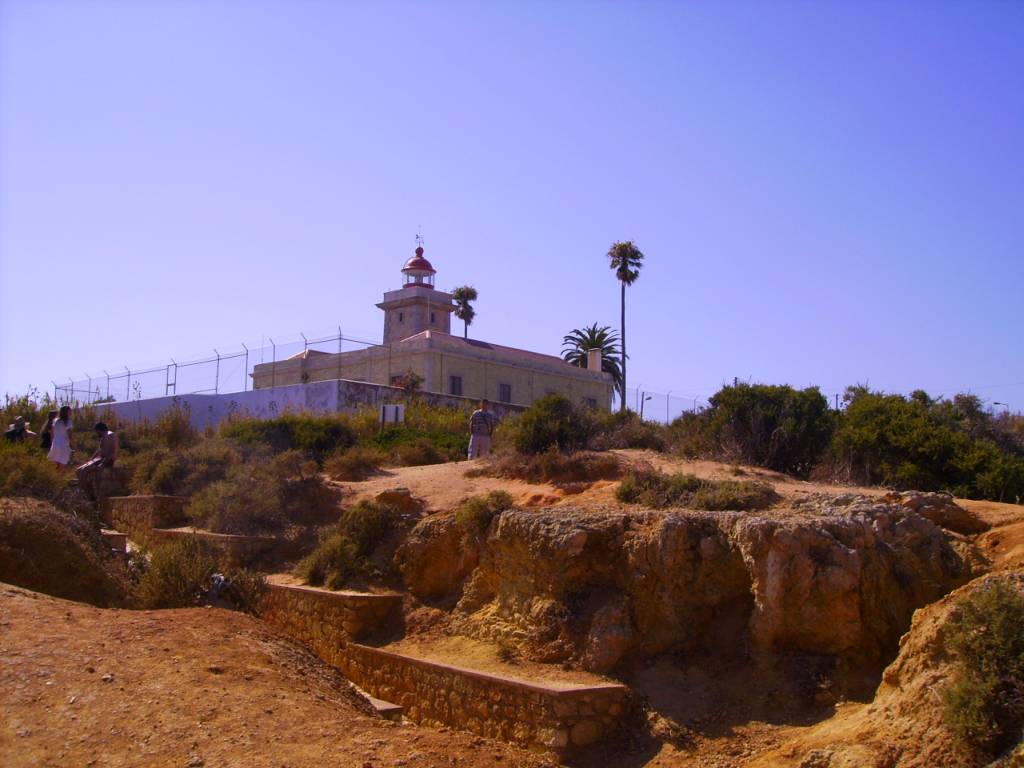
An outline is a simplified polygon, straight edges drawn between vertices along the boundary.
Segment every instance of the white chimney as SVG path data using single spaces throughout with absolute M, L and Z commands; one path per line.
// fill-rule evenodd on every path
M 593 371 L 602 372 L 602 350 L 599 348 L 592 348 L 587 350 L 587 369 Z

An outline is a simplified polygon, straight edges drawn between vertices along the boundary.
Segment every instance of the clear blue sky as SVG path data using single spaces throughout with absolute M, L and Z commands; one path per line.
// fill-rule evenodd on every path
M 628 293 L 629 384 L 704 397 L 733 377 L 839 391 L 856 381 L 902 393 L 918 387 L 946 396 L 964 390 L 1024 408 L 1024 2 L 433 3 L 253 2 L 62 2 L 0 1 L 0 393 L 56 380 L 259 344 L 261 337 L 324 333 L 340 325 L 348 335 L 381 338 L 380 294 L 396 287 L 420 225 L 442 288 L 472 282 L 480 292 L 472 337 L 556 354 L 566 331 L 594 322 L 618 327 L 618 286 L 604 256 L 613 239 L 634 239 L 648 257 L 641 277 Z

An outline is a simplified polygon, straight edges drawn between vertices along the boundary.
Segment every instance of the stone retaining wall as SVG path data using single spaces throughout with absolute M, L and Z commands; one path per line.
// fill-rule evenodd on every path
M 617 684 L 568 687 L 529 683 L 397 654 L 350 642 L 337 656 L 342 661 L 339 665 L 349 679 L 375 696 L 402 705 L 410 720 L 427 725 L 456 727 L 483 736 L 519 744 L 533 750 L 562 755 L 597 741 L 614 728 L 629 706 L 629 689 Z
M 185 497 L 156 495 L 135 495 L 109 498 L 109 523 L 117 530 L 127 534 L 135 541 L 144 542 L 148 539 L 150 531 L 154 528 L 171 528 L 183 524 L 185 520 L 184 508 L 189 500 Z
M 284 585 L 271 583 L 259 610 L 260 618 L 284 631 L 290 636 L 310 647 L 317 655 L 334 666 L 343 667 L 345 646 L 352 640 L 362 638 L 372 634 L 397 618 L 401 607 L 401 596 L 396 594 L 369 594 L 341 591 L 335 592 L 307 587 Z
M 178 528 L 170 529 L 152 528 L 147 534 L 148 541 L 152 544 L 193 537 L 212 550 L 215 551 L 222 566 L 245 566 L 274 547 L 279 542 L 275 537 L 223 534 L 191 528 Z

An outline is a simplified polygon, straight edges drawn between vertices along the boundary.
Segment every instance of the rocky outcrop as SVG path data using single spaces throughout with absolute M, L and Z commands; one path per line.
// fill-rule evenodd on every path
M 780 766 L 827 768 L 866 765 L 891 765 L 903 768 L 959 768 L 989 764 L 985 756 L 972 753 L 949 728 L 944 717 L 942 692 L 956 677 L 956 659 L 949 649 L 946 636 L 949 624 L 958 614 L 958 605 L 965 597 L 998 579 L 1005 579 L 1024 592 L 1024 571 L 983 576 L 915 613 L 909 630 L 900 640 L 898 656 L 885 670 L 871 705 L 858 707 L 813 727 L 788 744 L 784 754 L 769 753 L 753 764 L 760 768 Z M 991 766 L 1012 765 L 1012 755 Z
M 911 491 L 889 494 L 884 500 L 900 504 L 914 511 L 942 528 L 969 536 L 985 532 L 991 528 L 977 514 L 958 505 L 950 495 L 941 493 L 929 493 Z
M 601 510 L 567 507 L 508 511 L 495 518 L 476 555 L 469 555 L 454 521 L 439 517 L 422 520 L 399 555 L 402 574 L 412 592 L 426 597 L 463 590 L 451 620 L 458 632 L 512 644 L 536 660 L 575 663 L 594 671 L 608 671 L 628 655 L 651 655 L 670 650 L 729 648 L 830 655 L 849 665 L 876 664 L 891 655 L 914 610 L 969 579 L 972 569 L 952 545 L 947 534 L 909 508 L 853 495 L 765 513 Z
M 469 541 L 463 529 L 452 514 L 431 516 L 422 520 L 414 527 L 396 553 L 395 560 L 407 589 L 418 598 L 427 601 L 455 595 L 461 590 L 462 583 L 477 565 L 478 555 L 476 543 Z

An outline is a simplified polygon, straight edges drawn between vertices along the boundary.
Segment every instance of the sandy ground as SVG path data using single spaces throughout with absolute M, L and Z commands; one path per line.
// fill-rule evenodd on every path
M 49 766 L 172 766 L 183 768 L 234 766 L 257 768 L 428 766 L 540 766 L 545 761 L 509 746 L 455 732 L 391 724 L 367 713 L 339 673 L 250 617 L 214 608 L 151 612 L 102 610 L 0 585 L 0 764 L 6 768 Z

